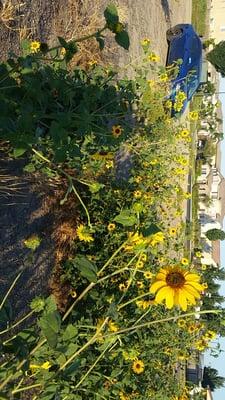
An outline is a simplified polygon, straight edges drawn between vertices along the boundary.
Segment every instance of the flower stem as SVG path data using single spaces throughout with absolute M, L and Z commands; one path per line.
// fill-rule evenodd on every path
M 178 316 L 174 316 L 158 320 L 156 320 L 133 326 L 126 328 L 120 330 L 114 333 L 112 333 L 104 335 L 104 338 L 111 336 L 118 335 L 123 333 L 135 331 L 138 329 L 139 329 L 160 323 L 166 322 L 179 319 L 181 318 L 188 317 L 192 316 L 196 314 L 211 314 L 215 313 L 216 314 L 221 312 L 224 310 L 217 310 L 213 309 L 215 310 L 205 310 L 197 312 L 196 311 L 194 312 L 182 314 Z
M 75 178 L 68 174 L 62 169 L 60 168 L 45 157 L 39 152 L 36 149 L 32 148 L 32 151 L 40 158 L 44 161 L 51 165 L 58 171 L 65 176 L 66 176 L 69 182 L 69 187 L 67 192 L 66 195 L 63 200 L 65 201 L 69 192 L 72 191 L 74 192 L 80 203 L 84 209 L 85 212 L 87 217 L 88 222 L 88 226 L 91 228 L 92 226 L 90 220 L 90 216 L 88 210 L 78 192 L 73 183 L 73 180 L 75 180 Z
M 131 299 L 125 303 L 122 304 L 118 306 L 118 310 L 119 310 L 125 307 L 126 305 L 131 304 L 131 303 L 136 301 L 137 300 L 150 295 L 150 293 L 148 292 L 146 293 L 145 293 L 136 297 Z
M 33 388 L 41 386 L 40 382 L 39 384 L 37 384 L 39 383 L 28 386 L 13 390 L 12 393 L 13 394 L 24 391 L 29 390 Z
M 97 364 L 104 355 L 111 345 L 111 343 L 108 344 L 108 345 L 103 351 L 97 358 L 95 361 L 88 370 L 83 376 L 80 381 L 76 384 L 75 388 L 78 388 L 87 377 Z
M 104 279 L 102 277 L 100 280 L 95 283 L 93 282 L 90 283 L 79 296 L 71 305 L 64 315 L 62 319 L 63 322 L 68 316 L 71 312 L 75 306 L 90 290 L 101 281 Z M 99 276 L 103 271 L 110 263 L 116 256 L 121 250 L 124 246 L 126 242 L 124 242 L 112 255 L 98 272 L 97 275 Z
M 107 323 L 109 319 L 109 317 L 106 317 L 103 322 L 99 328 L 93 336 L 77 351 L 69 357 L 69 358 L 59 369 L 56 374 L 56 377 L 60 371 L 64 370 L 67 365 L 71 363 L 74 359 L 75 358 L 82 352 L 92 344 L 95 342 L 99 335 L 99 334 Z
M 15 323 L 4 330 L 2 331 L 0 331 L 0 335 L 1 335 L 9 331 L 14 328 L 20 324 L 25 320 L 31 316 L 32 314 L 33 316 L 34 310 L 31 311 L 22 318 Z
M 20 271 L 18 275 L 16 277 L 12 283 L 10 287 L 6 293 L 0 305 L 0 310 L 1 310 L 5 303 L 8 297 L 16 284 L 16 283 L 22 274 L 23 273 L 23 269 L 22 271 Z

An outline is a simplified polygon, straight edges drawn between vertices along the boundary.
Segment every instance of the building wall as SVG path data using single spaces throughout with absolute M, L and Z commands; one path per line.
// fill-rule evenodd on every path
M 221 42 L 219 41 L 225 40 L 225 0 L 211 0 L 210 13 L 210 37 L 215 38 L 216 43 Z

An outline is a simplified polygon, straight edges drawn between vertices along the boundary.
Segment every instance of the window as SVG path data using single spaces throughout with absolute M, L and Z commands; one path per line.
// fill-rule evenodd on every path
M 220 27 L 220 31 L 223 32 L 225 32 L 225 25 L 224 25 Z

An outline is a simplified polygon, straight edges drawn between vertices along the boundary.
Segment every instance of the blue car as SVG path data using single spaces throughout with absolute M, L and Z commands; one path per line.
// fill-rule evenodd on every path
M 166 66 L 168 67 L 174 64 L 174 63 L 178 65 L 179 70 L 176 76 L 172 81 L 172 85 L 170 99 L 172 102 L 172 110 L 171 112 L 172 116 L 181 115 L 184 111 L 188 103 L 200 85 L 200 81 L 202 66 L 202 44 L 201 40 L 193 28 L 193 26 L 189 24 L 179 24 L 167 31 L 168 50 Z M 183 104 L 181 107 L 181 101 Z

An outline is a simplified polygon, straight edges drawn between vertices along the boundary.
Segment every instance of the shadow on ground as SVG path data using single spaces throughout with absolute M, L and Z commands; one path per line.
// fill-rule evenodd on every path
M 27 267 L 17 282 L 16 286 L 11 293 L 9 297 L 13 320 L 18 318 L 29 310 L 29 305 L 32 299 L 36 296 L 48 294 L 48 283 L 54 263 L 54 244 L 50 231 L 53 221 L 53 216 L 49 210 L 46 212 L 42 207 L 43 197 L 37 189 L 37 183 L 32 179 L 23 175 L 24 160 L 11 160 L 6 158 L 0 153 L 1 158 L 0 163 L 0 219 L 1 223 L 0 230 L 0 298 L 2 298 L 19 272 L 27 265 Z M 34 254 L 33 261 L 27 262 L 30 251 L 24 245 L 24 239 L 28 238 L 34 234 L 38 235 L 41 239 L 41 244 Z

